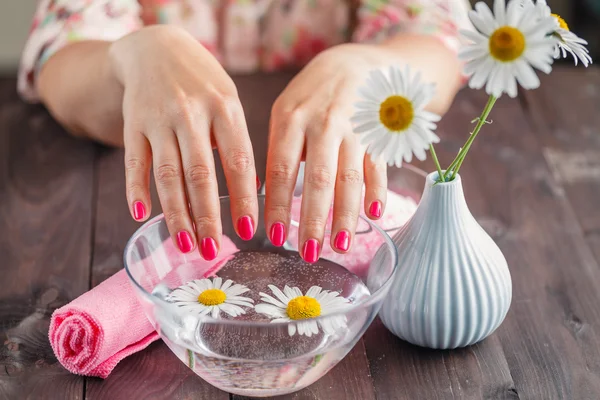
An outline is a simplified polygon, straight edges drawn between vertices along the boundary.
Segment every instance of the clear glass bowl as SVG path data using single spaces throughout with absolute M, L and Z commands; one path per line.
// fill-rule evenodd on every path
M 125 267 L 136 294 L 148 318 L 173 353 L 203 379 L 224 391 L 246 396 L 260 397 L 281 395 L 297 391 L 313 383 L 324 375 L 350 351 L 376 316 L 389 289 L 397 267 L 397 251 L 386 231 L 361 216 L 351 251 L 343 255 L 333 252 L 329 244 L 329 237 L 325 238 L 321 260 L 315 265 L 305 264 L 297 254 L 297 220 L 300 198 L 296 198 L 291 224 L 284 249 L 272 247 L 263 224 L 264 195 L 259 195 L 260 215 L 256 234 L 251 241 L 242 241 L 235 232 L 228 197 L 221 198 L 223 241 L 220 257 L 211 262 L 204 261 L 197 251 L 181 255 L 171 240 L 162 214 L 143 225 L 129 240 L 124 253 Z M 234 319 L 222 312 L 219 319 L 198 315 L 167 301 L 167 295 L 171 290 L 192 280 L 216 275 L 249 286 L 252 292 L 243 294 L 260 303 L 259 291 L 271 294 L 267 286 L 270 282 L 283 289 L 284 284 L 297 287 L 304 293 L 313 285 L 337 292 L 351 301 L 345 312 L 314 318 L 319 327 L 318 333 L 311 336 L 297 334 L 290 336 L 287 322 L 270 323 L 268 319 L 251 309 L 244 315 Z M 341 328 L 325 333 L 320 324 L 333 317 L 345 321 Z M 402 174 L 415 175 L 409 169 Z M 419 193 L 421 189 L 411 188 L 412 192 Z

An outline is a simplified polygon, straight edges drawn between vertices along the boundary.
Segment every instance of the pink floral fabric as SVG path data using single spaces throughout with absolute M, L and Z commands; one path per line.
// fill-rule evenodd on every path
M 176 24 L 186 29 L 219 59 L 226 69 L 235 73 L 245 73 L 259 70 L 270 71 L 302 66 L 323 49 L 345 42 L 377 42 L 400 32 L 421 33 L 437 36 L 453 49 L 458 47 L 458 29 L 469 27 L 467 12 L 470 7 L 467 0 L 40 0 L 33 21 L 29 38 L 23 53 L 19 77 L 19 91 L 27 100 L 36 101 L 35 79 L 37 72 L 46 60 L 69 43 L 82 40 L 102 40 L 113 41 L 146 25 L 159 24 Z M 352 27 L 353 15 L 356 11 L 356 24 Z

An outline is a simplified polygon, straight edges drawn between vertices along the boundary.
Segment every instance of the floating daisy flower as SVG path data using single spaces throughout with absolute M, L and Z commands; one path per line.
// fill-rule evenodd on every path
M 400 168 L 403 162 L 411 162 L 413 154 L 420 160 L 424 160 L 431 143 L 438 143 L 440 138 L 432 132 L 436 129 L 436 122 L 440 120 L 439 116 L 424 109 L 433 97 L 435 93 L 434 85 L 421 82 L 420 72 L 413 76 L 408 66 L 403 70 L 394 67 L 390 68 L 388 78 L 382 71 L 378 70 L 371 72 L 365 86 L 358 89 L 362 100 L 355 104 L 356 111 L 351 120 L 354 126 L 354 132 L 362 136 L 361 143 L 367 146 L 367 152 L 374 160 L 382 156 L 389 165 L 395 165 Z
M 286 285 L 282 291 L 274 285 L 267 285 L 275 297 L 260 291 L 261 300 L 265 302 L 255 306 L 255 311 L 268 316 L 272 319 L 271 323 L 284 322 L 296 322 L 288 324 L 288 332 L 291 337 L 297 332 L 301 335 L 311 336 L 318 333 L 319 324 L 325 333 L 331 334 L 338 330 L 346 327 L 346 316 L 333 316 L 316 321 L 310 319 L 346 310 L 349 305 L 348 299 L 340 296 L 338 292 L 327 291 L 317 286 L 311 287 L 304 296 L 298 287 L 291 288 Z
M 461 59 L 466 61 L 465 73 L 470 76 L 469 87 L 479 89 L 485 85 L 487 94 L 499 97 L 505 92 L 511 97 L 517 96 L 517 81 L 524 89 L 534 89 L 540 86 L 540 81 L 532 67 L 549 74 L 552 68 L 554 49 L 557 43 L 557 39 L 547 33 L 556 30 L 556 18 L 549 16 L 540 16 L 535 7 L 528 6 L 526 1 L 523 7 L 521 1 L 511 0 L 506 7 L 505 0 L 494 0 L 494 15 L 484 2 L 477 3 L 474 10 L 470 11 L 469 16 L 477 31 L 461 31 L 462 35 L 472 43 L 464 48 L 459 55 Z
M 539 0 L 534 4 L 532 0 L 526 0 L 523 7 L 534 7 L 538 17 L 543 18 L 551 17 L 555 18 L 557 24 L 555 29 L 552 33 L 558 40 L 554 50 L 554 58 L 567 58 L 570 53 L 573 58 L 577 66 L 579 59 L 586 68 L 592 63 L 592 59 L 586 46 L 588 42 L 570 31 L 569 26 L 563 18 L 557 14 L 553 14 L 550 9 L 545 0 Z
M 200 315 L 206 315 L 210 314 L 213 318 L 219 318 L 220 310 L 233 317 L 238 316 L 247 312 L 241 307 L 253 307 L 253 301 L 251 298 L 239 296 L 249 290 L 245 285 L 235 284 L 232 280 L 228 280 L 222 283 L 222 278 L 217 277 L 213 279 L 203 279 L 190 281 L 186 284 L 179 287 L 169 294 L 166 299 L 171 302 L 191 312 L 196 312 Z

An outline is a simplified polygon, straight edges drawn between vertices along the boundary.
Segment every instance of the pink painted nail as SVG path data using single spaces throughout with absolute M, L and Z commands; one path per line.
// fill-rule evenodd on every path
M 303 258 L 306 262 L 313 263 L 317 261 L 319 257 L 319 242 L 315 239 L 310 239 L 305 242 L 303 250 L 303 255 L 302 253 Z
M 180 251 L 184 253 L 189 253 L 193 248 L 193 241 L 191 236 L 188 232 L 184 231 L 182 231 L 177 234 L 177 240 Z
M 202 239 L 201 244 L 201 254 L 204 259 L 208 261 L 213 261 L 216 257 L 218 252 L 216 243 L 214 239 L 209 237 Z
M 285 242 L 286 238 L 285 230 L 285 226 L 281 222 L 277 222 L 272 225 L 270 232 L 270 239 L 273 245 L 278 247 L 282 246 Z
M 369 210 L 370 215 L 376 218 L 380 218 L 381 217 L 382 209 L 382 205 L 380 201 L 375 201 L 371 203 Z
M 342 251 L 346 251 L 349 249 L 350 241 L 350 235 L 348 231 L 344 230 L 343 230 L 337 233 L 334 241 L 334 245 L 337 249 Z
M 144 204 L 140 201 L 136 201 L 133 205 L 133 211 L 134 219 L 138 221 L 142 220 L 145 218 L 146 214 L 146 210 Z
M 238 233 L 240 238 L 247 241 L 253 238 L 254 232 L 254 225 L 251 216 L 244 216 L 239 218 L 237 223 Z

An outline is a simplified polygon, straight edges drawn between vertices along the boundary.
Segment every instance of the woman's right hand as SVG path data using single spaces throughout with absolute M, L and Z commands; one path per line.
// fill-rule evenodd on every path
M 212 147 L 216 146 L 224 168 L 231 201 L 232 220 L 237 222 L 237 234 L 246 241 L 254 235 L 258 212 L 254 158 L 242 108 L 235 85 L 216 59 L 186 31 L 170 26 L 154 26 L 144 28 L 113 43 L 110 49 L 110 64 L 124 89 L 123 108 L 127 198 L 133 218 L 141 222 L 150 215 L 151 202 L 149 191 L 150 168 L 153 167 L 157 189 L 167 225 L 173 240 L 182 252 L 188 253 L 198 246 L 203 257 L 211 261 L 217 256 L 222 234 L 218 189 Z

